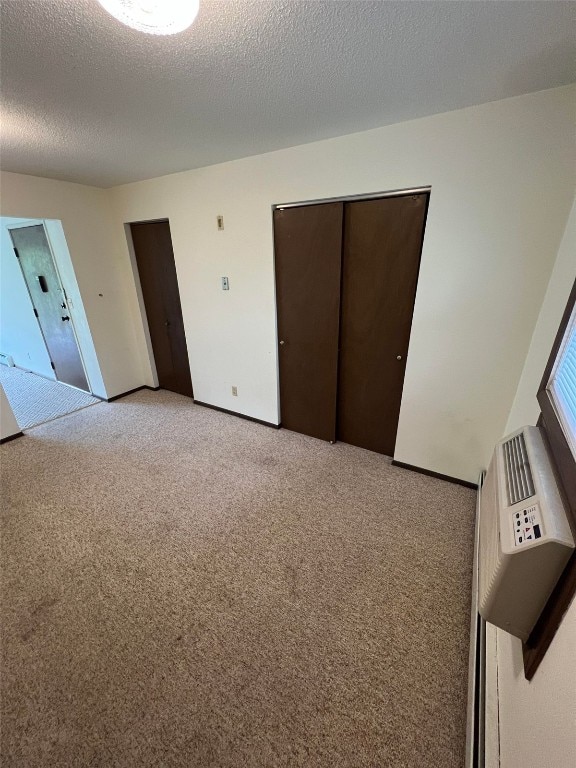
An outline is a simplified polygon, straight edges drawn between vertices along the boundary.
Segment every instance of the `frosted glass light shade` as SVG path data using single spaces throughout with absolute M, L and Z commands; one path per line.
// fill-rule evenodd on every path
M 199 8 L 199 0 L 98 0 L 101 6 L 105 8 L 110 14 L 126 25 L 144 33 L 159 35 L 167 35 L 179 33 L 188 28 L 196 18 Z

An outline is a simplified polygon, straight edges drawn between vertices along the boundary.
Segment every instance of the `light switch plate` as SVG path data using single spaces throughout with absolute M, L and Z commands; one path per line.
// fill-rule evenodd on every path
M 229 281 L 228 277 L 222 277 L 222 290 L 229 290 Z

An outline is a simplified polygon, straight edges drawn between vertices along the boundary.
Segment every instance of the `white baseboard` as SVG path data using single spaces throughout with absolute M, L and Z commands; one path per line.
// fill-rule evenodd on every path
M 484 768 L 500 768 L 500 739 L 499 716 L 498 675 L 498 630 L 492 624 L 486 624 L 486 640 L 485 647 L 486 651 L 485 666 L 486 671 L 485 686 L 484 737 Z
M 486 623 L 478 613 L 478 566 L 479 522 L 480 504 L 484 474 L 479 477 L 476 513 L 472 587 L 467 719 L 466 748 L 465 768 L 500 768 L 500 744 L 499 723 L 497 633 L 496 627 Z

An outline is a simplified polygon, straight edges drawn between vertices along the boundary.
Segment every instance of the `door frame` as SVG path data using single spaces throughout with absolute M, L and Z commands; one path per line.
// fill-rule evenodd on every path
M 88 392 L 93 395 L 93 388 L 84 358 L 82 346 L 76 326 L 75 309 L 72 301 L 72 306 L 67 292 L 64 285 L 54 247 L 51 239 L 49 230 L 44 219 L 30 219 L 11 225 L 6 225 L 8 232 L 18 229 L 25 229 L 34 226 L 42 226 L 58 282 L 60 288 L 64 296 L 66 303 L 66 310 L 69 315 L 75 341 L 83 371 L 88 385 Z M 51 359 L 50 354 L 42 326 L 36 312 L 34 312 L 35 320 L 37 324 L 49 359 Z M 30 301 L 30 305 L 33 310 L 35 309 L 31 294 L 22 267 L 20 260 L 18 258 L 18 264 Z M 54 370 L 54 380 L 78 390 L 74 385 L 59 381 Z M 41 374 L 34 374 L 47 378 Z
M 392 197 L 396 197 L 407 196 L 426 193 L 430 194 L 432 186 L 424 186 L 394 190 L 358 194 L 354 195 L 315 199 L 307 201 L 302 201 L 274 204 L 272 206 L 272 210 L 315 205 L 336 202 L 354 202 Z
M 426 194 L 427 198 L 420 256 L 417 275 L 416 292 L 413 307 L 409 341 L 411 336 L 414 311 L 417 295 L 421 264 L 421 258 L 424 238 L 427 225 L 432 185 L 412 187 L 384 191 L 326 198 L 272 204 L 271 211 L 272 249 L 274 269 L 275 342 L 276 363 L 278 428 L 282 428 L 281 417 L 280 384 L 280 368 L 278 322 L 278 314 L 275 272 L 275 262 L 276 256 L 274 242 L 274 211 L 289 208 L 310 206 L 338 202 L 343 203 L 365 201 L 393 197 L 400 197 L 421 194 Z M 403 383 L 402 393 L 405 388 Z M 408 358 L 409 351 L 406 356 Z

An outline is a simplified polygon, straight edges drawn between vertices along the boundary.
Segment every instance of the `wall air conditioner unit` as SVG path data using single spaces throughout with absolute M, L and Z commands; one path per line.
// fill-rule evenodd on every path
M 574 549 L 574 540 L 548 455 L 539 428 L 524 427 L 497 444 L 482 490 L 480 510 L 479 561 L 479 611 L 485 620 L 526 641 Z

